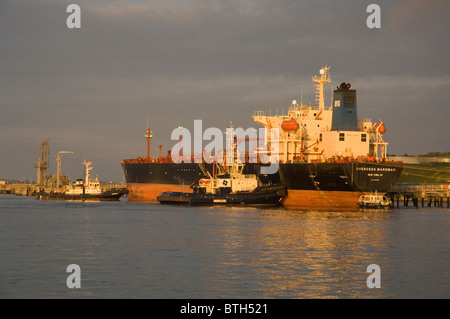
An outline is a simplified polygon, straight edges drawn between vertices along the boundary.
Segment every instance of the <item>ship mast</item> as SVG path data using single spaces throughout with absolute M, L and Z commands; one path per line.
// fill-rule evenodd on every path
M 323 111 L 324 109 L 324 92 L 323 87 L 325 83 L 327 83 L 331 82 L 330 76 L 329 75 L 329 71 L 330 67 L 329 66 L 325 66 L 320 69 L 320 76 L 316 76 L 312 77 L 312 81 L 318 83 L 314 86 L 316 86 L 316 103 L 317 101 L 319 107 L 319 111 Z
M 147 132 L 145 136 L 145 137 L 147 141 L 147 154 L 146 158 L 149 159 L 150 157 L 150 140 L 152 137 L 152 131 L 150 131 L 150 127 L 147 127 Z
M 86 185 L 88 185 L 89 179 L 89 171 L 92 170 L 92 167 L 89 166 L 93 163 L 90 161 L 88 161 L 84 160 L 85 170 L 85 181 Z

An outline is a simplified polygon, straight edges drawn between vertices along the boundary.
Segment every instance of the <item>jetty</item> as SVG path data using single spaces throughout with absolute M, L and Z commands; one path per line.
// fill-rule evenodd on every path
M 413 207 L 427 207 L 450 208 L 450 182 L 448 183 L 424 183 L 420 184 L 400 183 L 396 184 L 391 191 L 386 194 L 393 202 L 395 207 L 400 208 L 400 202 L 403 201 L 403 206 L 408 207 L 410 203 Z

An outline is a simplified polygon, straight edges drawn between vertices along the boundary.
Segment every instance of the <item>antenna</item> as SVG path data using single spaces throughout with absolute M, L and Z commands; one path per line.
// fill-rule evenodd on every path
M 300 106 L 304 105 L 303 104 L 302 102 L 303 98 L 303 83 L 301 83 L 301 101 Z
M 330 89 L 330 109 L 332 109 L 333 105 L 333 87 L 331 84 Z

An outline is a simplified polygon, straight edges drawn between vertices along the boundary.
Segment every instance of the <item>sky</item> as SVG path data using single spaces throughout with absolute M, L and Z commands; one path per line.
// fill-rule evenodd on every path
M 420 154 L 431 151 L 450 151 L 450 16 L 450 0 L 434 0 L 363 1 L 355 0 L 151 0 L 147 1 L 75 0 L 0 0 L 0 179 L 36 179 L 35 163 L 43 140 L 48 137 L 50 148 L 50 174 L 56 174 L 56 156 L 59 151 L 73 151 L 62 156 L 62 171 L 74 179 L 83 177 L 83 159 L 94 162 L 91 174 L 105 181 L 123 182 L 121 160 L 146 155 L 145 133 L 148 122 L 153 133 L 150 155 L 159 156 L 158 145 L 163 145 L 163 155 L 174 146 L 170 132 L 180 126 L 192 129 L 194 120 L 202 119 L 204 128 L 216 127 L 224 130 L 232 120 L 234 127 L 259 127 L 251 118 L 256 110 L 286 112 L 293 99 L 314 103 L 314 84 L 311 79 L 323 65 L 330 65 L 331 83 L 325 85 L 325 102 L 329 106 L 332 90 L 342 82 L 349 82 L 357 91 L 358 117 L 385 121 L 389 154 Z M 81 29 L 67 28 L 67 5 L 77 3 L 81 9 Z M 365 11 L 370 3 L 379 4 L 381 11 L 381 28 L 368 29 L 366 21 L 370 14 Z

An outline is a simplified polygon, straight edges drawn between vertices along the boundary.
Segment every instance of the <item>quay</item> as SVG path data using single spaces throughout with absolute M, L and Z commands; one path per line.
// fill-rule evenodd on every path
M 34 184 L 13 183 L 9 184 L 0 185 L 0 194 L 14 194 L 18 196 L 34 196 L 42 187 L 35 184 Z
M 415 184 L 403 183 L 395 185 L 391 191 L 386 194 L 393 202 L 395 207 L 399 208 L 400 205 L 400 201 L 403 201 L 403 206 L 408 207 L 410 201 L 414 207 L 418 208 L 419 206 L 424 207 L 450 208 L 450 184 L 434 183 Z

